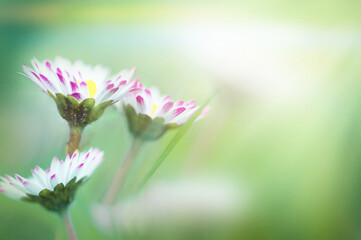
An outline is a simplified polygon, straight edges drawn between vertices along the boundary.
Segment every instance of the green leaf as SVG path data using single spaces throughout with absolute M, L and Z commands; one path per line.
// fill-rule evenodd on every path
M 152 167 L 143 180 L 138 190 L 139 191 L 144 187 L 149 180 L 157 170 L 164 160 L 174 148 L 179 141 L 184 135 L 198 116 L 200 115 L 202 111 L 209 103 L 215 94 L 212 94 L 207 100 L 187 122 L 180 128 L 176 134 L 171 140 L 163 152 Z M 175 127 L 171 125 L 170 125 L 169 127 Z

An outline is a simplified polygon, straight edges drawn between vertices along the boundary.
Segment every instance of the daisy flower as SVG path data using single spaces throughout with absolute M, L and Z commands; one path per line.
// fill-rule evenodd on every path
M 93 172 L 103 160 L 103 153 L 98 149 L 91 148 L 88 152 L 79 153 L 77 150 L 72 156 L 68 155 L 64 161 L 54 157 L 51 163 L 51 167 L 45 171 L 37 165 L 32 172 L 32 176 L 28 178 L 25 178 L 17 174 L 13 177 L 6 175 L 4 177 L 0 177 L 0 192 L 13 199 L 38 203 L 48 210 L 53 211 L 60 212 L 66 209 L 73 200 L 76 190 L 82 182 L 84 182 Z
M 198 114 L 200 107 L 196 106 L 194 100 L 186 102 L 184 101 L 175 101 L 171 100 L 170 96 L 162 96 L 157 88 L 146 89 L 140 82 L 137 86 L 141 90 L 134 93 L 130 94 L 121 101 L 117 106 L 126 114 L 129 129 L 133 136 L 133 140 L 131 145 L 116 173 L 107 191 L 103 200 L 103 205 L 113 205 L 115 202 L 120 190 L 126 179 L 130 169 L 140 149 L 147 140 L 155 140 L 159 138 L 169 129 L 176 128 L 186 123 L 194 114 Z M 202 112 L 197 116 L 196 120 L 204 116 L 208 112 L 208 107 L 202 109 Z M 147 174 L 147 177 L 152 175 Z
M 158 138 L 163 135 L 166 130 L 178 127 L 187 122 L 197 111 L 200 107 L 195 105 L 195 100 L 187 101 L 173 101 L 170 96 L 165 96 L 161 95 L 158 89 L 153 87 L 154 88 L 148 89 L 144 88 L 142 84 L 138 84 L 141 90 L 127 96 L 120 102 L 119 106 L 126 114 L 130 130 L 135 136 L 139 136 L 145 140 L 153 140 Z M 206 107 L 197 119 L 202 117 L 208 112 L 208 107 Z
M 106 107 L 118 101 L 129 93 L 137 90 L 136 86 L 138 80 L 132 81 L 135 72 L 135 68 L 128 70 L 124 70 L 112 77 L 109 76 L 109 69 L 103 67 L 99 65 L 94 67 L 85 64 L 81 61 L 77 61 L 73 64 L 68 60 L 57 56 L 54 61 L 45 60 L 41 62 L 34 58 L 31 60 L 32 68 L 24 64 L 23 69 L 24 73 L 19 73 L 30 79 L 46 93 L 54 99 L 58 107 L 61 116 L 72 125 L 82 127 L 98 119 L 104 111 Z

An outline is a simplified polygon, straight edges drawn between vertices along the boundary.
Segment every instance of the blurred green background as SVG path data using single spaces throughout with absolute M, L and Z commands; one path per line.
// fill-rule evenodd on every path
M 301 1 L 266 0 L 260 1 L 153 1 L 60 1 L 0 1 L 0 175 L 18 173 L 26 177 L 35 164 L 47 169 L 53 156 L 64 157 L 64 148 L 68 133 L 67 123 L 59 116 L 54 102 L 34 84 L 17 73 L 22 70 L 22 63 L 29 64 L 32 57 L 44 60 L 60 55 L 73 61 L 80 59 L 89 64 L 109 66 L 114 74 L 124 68 L 137 67 L 137 74 L 147 86 L 157 85 L 164 94 L 169 94 L 176 99 L 196 99 L 199 105 L 216 90 L 208 117 L 194 124 L 147 185 L 192 179 L 202 177 L 215 190 L 214 181 L 226 182 L 232 194 L 226 202 L 226 211 L 211 221 L 188 219 L 193 224 L 183 224 L 164 213 L 163 204 L 149 202 L 149 209 L 158 204 L 164 221 L 117 228 L 117 236 L 102 231 L 93 220 L 92 204 L 100 201 L 130 141 L 124 116 L 114 109 L 108 109 L 101 119 L 86 128 L 83 140 L 83 150 L 93 146 L 105 150 L 105 161 L 86 184 L 80 190 L 72 207 L 72 216 L 80 239 L 361 239 L 361 34 L 361 2 L 355 0 Z M 60 219 L 35 204 L 22 203 L 0 196 L 0 239 L 65 239 Z M 134 195 L 134 190 L 175 133 L 171 131 L 158 142 L 148 144 L 142 151 L 120 196 L 120 202 Z M 217 192 L 204 195 L 200 204 L 207 203 L 217 196 Z M 175 192 L 192 202 L 192 194 L 183 193 L 175 188 Z M 167 192 L 159 195 L 167 202 Z

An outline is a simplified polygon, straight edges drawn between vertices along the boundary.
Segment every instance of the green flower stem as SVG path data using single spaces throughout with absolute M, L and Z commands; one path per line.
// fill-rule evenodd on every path
M 179 141 L 188 130 L 203 110 L 209 103 L 212 99 L 214 97 L 215 93 L 209 97 L 204 104 L 200 107 L 186 123 L 182 126 L 171 140 L 163 152 L 153 166 L 149 171 L 141 183 L 136 192 L 140 192 L 160 166 L 168 155 L 173 149 L 177 144 Z
M 60 216 L 61 216 L 63 222 L 66 229 L 69 240 L 76 240 L 78 239 L 76 235 L 75 231 L 71 218 L 70 214 L 68 210 L 63 210 L 65 211 L 60 212 Z
M 120 190 L 120 189 L 124 182 L 128 174 L 133 162 L 137 155 L 141 147 L 143 142 L 140 138 L 134 137 L 132 144 L 125 157 L 121 163 L 114 177 L 112 182 L 107 191 L 103 200 L 103 204 L 108 205 L 112 205 L 114 204 Z
M 69 139 L 67 143 L 66 150 L 67 153 L 71 155 L 79 148 L 81 138 L 83 129 L 83 127 L 77 126 L 73 126 L 69 125 L 70 132 L 69 135 Z

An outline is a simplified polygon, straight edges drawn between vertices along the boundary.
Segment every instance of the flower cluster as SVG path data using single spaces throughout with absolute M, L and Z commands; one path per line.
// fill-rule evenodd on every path
M 161 96 L 157 88 L 147 89 L 137 79 L 133 79 L 135 72 L 135 68 L 128 70 L 123 70 L 111 77 L 108 69 L 99 65 L 92 67 L 80 61 L 73 63 L 65 59 L 58 57 L 53 61 L 48 60 L 41 62 L 33 58 L 31 67 L 24 65 L 22 74 L 31 80 L 55 101 L 60 114 L 69 124 L 69 139 L 66 146 L 67 157 L 60 161 L 56 157 L 52 160 L 50 168 L 45 171 L 37 165 L 28 179 L 16 174 L 14 178 L 7 175 L 0 177 L 0 192 L 11 198 L 25 201 L 38 203 L 48 210 L 60 213 L 66 226 L 70 239 L 77 239 L 67 209 L 73 199 L 77 189 L 93 172 L 103 160 L 103 153 L 98 149 L 91 148 L 86 152 L 79 152 L 81 137 L 85 126 L 97 120 L 103 113 L 108 106 L 118 102 L 118 109 L 124 112 L 127 118 L 130 131 L 134 136 L 132 145 L 122 164 L 115 175 L 114 179 L 105 196 L 103 203 L 113 204 L 134 159 L 144 141 L 149 140 L 155 140 L 162 136 L 168 129 L 176 128 L 182 125 L 192 118 L 200 118 L 206 113 L 207 109 L 203 109 L 202 113 L 196 116 L 199 111 L 200 107 L 196 106 L 194 99 L 188 102 L 171 100 L 170 96 Z

